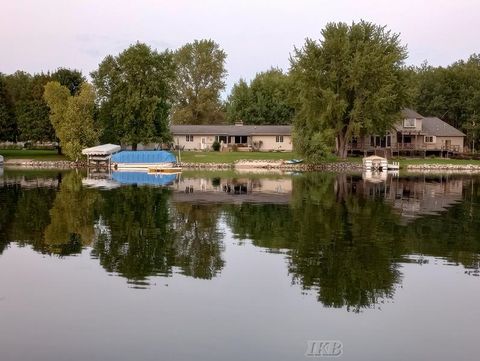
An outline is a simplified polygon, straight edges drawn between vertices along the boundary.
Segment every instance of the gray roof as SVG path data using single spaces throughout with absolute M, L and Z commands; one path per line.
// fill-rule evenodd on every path
M 429 135 L 440 136 L 450 136 L 450 137 L 454 136 L 461 137 L 465 136 L 465 134 L 459 130 L 440 119 L 436 117 L 424 117 L 422 123 L 422 131 Z
M 415 111 L 409 108 L 404 108 L 401 113 L 404 118 L 413 119 L 419 119 L 424 118 L 424 117 Z
M 173 135 L 184 135 L 188 134 L 213 135 L 245 136 L 252 135 L 291 135 L 292 131 L 292 126 L 288 125 L 172 125 L 170 128 Z

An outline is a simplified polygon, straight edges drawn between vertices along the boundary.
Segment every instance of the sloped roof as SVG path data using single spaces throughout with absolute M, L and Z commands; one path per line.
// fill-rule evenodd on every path
M 455 136 L 459 137 L 461 136 L 465 136 L 465 134 L 459 130 L 440 119 L 436 117 L 424 117 L 422 123 L 422 131 L 429 135 L 440 136 Z
M 234 125 L 171 125 L 171 131 L 173 135 L 184 135 L 188 134 L 213 135 L 245 136 L 252 135 L 291 135 L 292 131 L 292 126 L 288 125 L 240 125 L 242 126 Z
M 404 118 L 413 119 L 419 119 L 424 118 L 424 117 L 415 111 L 409 108 L 404 108 L 401 113 Z
M 370 155 L 372 156 L 364 157 L 363 160 L 386 160 L 384 161 L 388 160 L 386 158 L 375 155 Z
M 93 146 L 95 147 L 86 148 L 82 150 L 82 154 L 87 155 L 108 155 L 113 154 L 121 150 L 121 148 L 119 145 L 111 144 L 102 144 L 104 145 Z

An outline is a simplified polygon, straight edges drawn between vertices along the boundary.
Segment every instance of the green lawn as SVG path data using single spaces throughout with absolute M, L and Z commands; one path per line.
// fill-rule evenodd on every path
M 297 159 L 301 157 L 293 152 L 207 152 L 182 151 L 181 156 L 182 162 L 193 163 L 226 163 L 231 164 L 238 160 L 282 160 Z M 56 150 L 26 150 L 0 149 L 0 155 L 4 156 L 5 160 L 12 159 L 24 159 L 52 161 L 61 160 L 66 160 L 65 156 L 57 154 Z M 420 164 L 471 164 L 480 165 L 480 160 L 447 159 L 443 158 L 408 158 L 402 157 L 389 159 L 389 161 L 399 161 L 402 168 L 406 168 L 407 165 Z M 357 163 L 362 163 L 362 157 L 352 157 L 347 159 L 348 162 Z M 342 161 L 339 159 L 329 161 L 331 162 Z
M 212 151 L 206 152 L 182 151 L 180 155 L 182 162 L 191 163 L 233 163 L 238 160 L 287 160 L 297 158 L 299 157 L 292 152 L 214 152 Z M 175 153 L 178 157 L 178 152 Z
M 24 149 L 26 150 L 8 149 L 0 149 L 0 155 L 4 156 L 5 160 L 12 159 L 22 159 L 41 160 L 50 161 L 63 160 L 67 159 L 62 155 L 58 155 L 56 150 L 30 150 Z

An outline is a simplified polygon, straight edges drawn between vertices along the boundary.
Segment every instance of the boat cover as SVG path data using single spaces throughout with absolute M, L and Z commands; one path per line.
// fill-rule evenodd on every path
M 125 172 L 112 172 L 112 179 L 122 184 L 152 185 L 160 186 L 164 186 L 172 184 L 176 178 L 176 174 L 149 174 L 145 172 Z
M 175 155 L 169 152 L 165 151 L 122 151 L 117 153 L 112 156 L 111 161 L 115 163 L 143 164 L 147 164 L 149 163 L 153 164 L 166 163 L 175 163 L 176 159 Z

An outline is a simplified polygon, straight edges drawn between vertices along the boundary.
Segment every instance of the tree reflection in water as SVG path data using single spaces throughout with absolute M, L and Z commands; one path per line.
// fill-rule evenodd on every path
M 273 252 L 281 250 L 286 254 L 288 269 L 292 282 L 299 285 L 308 293 L 315 293 L 319 301 L 328 307 L 343 307 L 356 312 L 368 307 L 376 307 L 392 298 L 396 287 L 401 284 L 401 262 L 416 262 L 409 255 L 431 255 L 465 266 L 468 274 L 479 275 L 480 188 L 476 177 L 445 179 L 412 176 L 398 179 L 394 182 L 372 185 L 358 177 L 345 174 L 309 173 L 291 178 L 291 192 L 283 182 L 281 195 L 277 197 L 267 196 L 259 178 L 241 177 L 251 191 L 247 195 L 239 194 L 226 197 L 220 186 L 224 181 L 216 176 L 198 183 L 203 186 L 211 184 L 199 203 L 183 196 L 172 197 L 173 189 L 131 186 L 108 190 L 83 188 L 81 173 L 75 171 L 39 179 L 32 183 L 4 178 L 0 191 L 0 254 L 13 240 L 21 245 L 29 244 L 35 251 L 62 256 L 79 253 L 87 247 L 107 272 L 119 274 L 135 287 L 147 287 L 153 275 L 169 276 L 177 272 L 193 278 L 210 279 L 218 275 L 224 267 L 222 235 L 219 230 L 220 219 L 224 219 L 237 238 L 251 240 L 254 245 Z M 442 201 L 442 191 L 455 185 L 455 192 L 448 194 L 441 208 L 427 196 L 432 194 L 433 200 Z M 426 211 L 420 217 L 416 209 Z M 405 209 L 410 217 L 405 222 Z
M 339 175 L 312 173 L 294 179 L 293 200 L 289 206 L 255 205 L 246 204 L 239 207 L 230 207 L 229 222 L 234 232 L 242 238 L 251 238 L 256 246 L 288 250 L 288 268 L 294 283 L 299 283 L 305 290 L 316 290 L 318 298 L 324 305 L 334 307 L 346 307 L 355 311 L 375 305 L 393 296 L 395 285 L 400 282 L 399 264 L 393 261 L 399 258 L 403 251 L 395 223 L 396 219 L 386 204 L 380 200 L 360 198 L 355 192 L 352 181 L 345 175 Z

